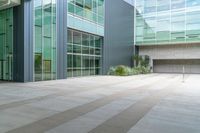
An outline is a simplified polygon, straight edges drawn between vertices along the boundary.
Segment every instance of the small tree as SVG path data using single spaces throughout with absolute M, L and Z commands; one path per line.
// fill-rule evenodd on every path
M 144 58 L 142 56 L 138 55 L 134 55 L 133 57 L 133 61 L 136 67 L 138 67 L 139 65 L 139 67 L 143 66 L 144 67 L 148 67 L 149 65 L 150 60 L 148 55 L 145 55 Z
M 141 66 L 148 67 L 150 62 L 149 56 L 147 55 L 145 55 L 141 62 Z
M 133 60 L 134 64 L 136 67 L 140 66 L 143 59 L 142 60 L 142 56 L 138 55 L 133 55 Z

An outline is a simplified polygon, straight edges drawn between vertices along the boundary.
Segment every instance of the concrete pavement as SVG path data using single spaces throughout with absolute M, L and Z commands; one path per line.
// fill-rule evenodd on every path
M 184 83 L 182 83 L 182 75 L 172 74 L 150 74 L 148 75 L 141 75 L 124 77 L 102 76 L 78 78 L 74 78 L 65 80 L 50 81 L 30 83 L 4 83 L 0 84 L 0 133 L 8 132 L 9 133 L 186 133 L 190 132 L 195 133 L 200 133 L 200 85 L 199 83 L 200 75 L 186 75 L 186 79 Z

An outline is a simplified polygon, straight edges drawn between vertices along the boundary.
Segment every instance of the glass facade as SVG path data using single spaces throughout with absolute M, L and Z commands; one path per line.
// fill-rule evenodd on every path
M 92 75 L 99 75 L 101 70 L 102 52 L 103 41 L 103 37 L 83 32 L 78 31 L 76 30 L 68 29 L 68 35 L 67 62 L 67 77 L 87 76 Z
M 103 43 L 104 29 L 104 0 L 68 0 L 68 31 L 67 58 L 67 77 L 87 76 L 92 75 L 99 75 L 101 70 L 102 52 Z
M 13 9 L 11 8 L 12 9 L 8 9 L 0 11 L 0 80 L 12 80 L 13 66 Z
M 56 68 L 57 64 L 56 63 L 56 57 L 57 59 L 56 52 L 57 49 L 56 44 L 56 0 L 34 0 L 34 49 L 34 58 L 35 62 L 34 71 L 34 77 L 35 81 L 47 80 L 51 80 L 56 79 L 56 73 L 57 69 Z
M 104 0 L 68 0 L 68 13 L 72 14 L 73 15 L 77 16 L 90 21 L 96 23 L 100 25 L 104 25 Z
M 198 0 L 143 0 L 136 0 L 135 4 L 136 10 L 136 45 L 156 45 L 167 44 L 192 43 L 199 42 L 200 40 L 200 1 Z

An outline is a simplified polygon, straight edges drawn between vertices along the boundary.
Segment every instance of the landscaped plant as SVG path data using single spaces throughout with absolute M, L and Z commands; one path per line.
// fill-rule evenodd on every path
M 108 73 L 109 75 L 124 76 L 132 75 L 145 74 L 150 73 L 149 64 L 149 60 L 150 62 L 149 56 L 144 56 L 134 55 L 133 58 L 134 63 L 135 61 L 136 66 L 132 68 L 122 65 L 117 66 L 115 67 L 111 67 Z
M 111 67 L 108 73 L 109 75 L 122 76 L 136 75 L 141 74 L 146 74 L 150 73 L 150 72 L 149 68 L 143 66 L 131 68 L 126 66 L 120 65 L 119 66 L 113 67 Z
M 145 55 L 146 56 L 137 55 L 133 55 L 133 61 L 136 67 L 143 66 L 144 67 L 148 67 L 149 66 L 149 62 L 150 62 L 149 56 Z
M 120 65 L 121 66 L 117 66 L 115 69 L 115 75 L 122 76 L 126 76 L 130 75 L 131 69 L 130 68 L 126 66 Z
M 115 75 L 116 67 L 110 67 L 108 74 L 109 75 Z
M 136 66 L 140 66 L 143 59 L 142 60 L 142 56 L 138 55 L 133 55 L 133 61 L 135 65 Z

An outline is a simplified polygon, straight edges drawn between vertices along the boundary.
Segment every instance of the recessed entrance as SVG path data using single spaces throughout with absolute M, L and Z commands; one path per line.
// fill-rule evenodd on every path
M 183 73 L 183 66 L 184 68 L 185 73 L 190 74 L 200 74 L 200 59 L 173 59 L 169 60 L 153 60 L 153 71 L 156 73 Z

